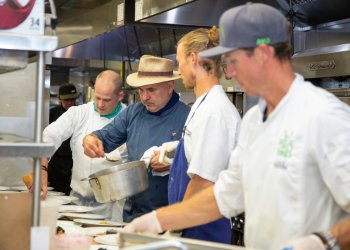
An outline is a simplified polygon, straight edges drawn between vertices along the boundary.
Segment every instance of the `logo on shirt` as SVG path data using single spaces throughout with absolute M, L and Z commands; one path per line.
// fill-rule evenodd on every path
M 171 132 L 171 139 L 173 140 L 177 140 L 181 139 L 182 133 L 182 129 L 178 129 L 176 130 Z
M 292 155 L 293 149 L 293 145 L 294 143 L 292 137 L 286 133 L 282 139 L 281 137 L 278 141 L 277 146 L 277 159 L 274 163 L 274 167 L 282 169 L 287 169 L 287 164 L 286 162 L 287 158 L 291 157 Z

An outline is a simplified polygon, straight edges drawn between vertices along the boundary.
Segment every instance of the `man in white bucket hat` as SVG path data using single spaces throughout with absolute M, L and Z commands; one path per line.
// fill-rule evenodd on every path
M 128 150 L 128 161 L 139 160 L 148 149 L 154 146 L 160 146 L 164 143 L 180 140 L 183 127 L 190 109 L 188 106 L 179 100 L 179 96 L 174 90 L 174 80 L 181 77 L 174 69 L 174 65 L 171 60 L 154 56 L 144 55 L 140 60 L 138 72 L 132 74 L 127 77 L 127 83 L 131 86 L 137 88 L 141 102 L 129 106 L 107 126 L 88 135 L 84 139 L 84 148 L 85 154 L 93 158 L 98 157 L 104 157 L 104 152 L 109 152 L 126 142 Z M 128 199 L 125 204 L 123 218 L 126 223 L 133 219 L 154 209 L 168 204 L 167 192 L 168 182 L 168 175 L 157 175 L 151 170 L 159 171 L 168 170 L 170 164 L 165 165 L 157 161 L 157 157 L 153 157 L 150 163 L 150 167 L 148 172 L 149 182 L 149 188 L 144 192 Z

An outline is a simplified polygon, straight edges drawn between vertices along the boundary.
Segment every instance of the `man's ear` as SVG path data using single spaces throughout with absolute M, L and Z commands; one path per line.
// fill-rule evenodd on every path
M 173 92 L 175 83 L 175 80 L 170 80 L 172 81 L 169 81 L 167 85 L 168 85 L 169 93 L 170 94 Z
M 198 59 L 198 54 L 193 52 L 192 51 L 190 55 L 191 61 L 191 63 L 196 64 L 198 63 L 199 57 Z
M 259 45 L 257 49 L 258 49 L 259 56 L 260 56 L 263 62 L 267 60 L 272 56 L 274 52 L 273 47 L 269 46 L 265 44 L 261 44 L 263 45 Z
M 118 100 L 119 102 L 123 100 L 125 95 L 125 94 L 124 90 L 121 90 L 118 95 Z

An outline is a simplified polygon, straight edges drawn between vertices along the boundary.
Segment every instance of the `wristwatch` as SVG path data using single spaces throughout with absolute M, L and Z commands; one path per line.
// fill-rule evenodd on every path
M 322 236 L 326 239 L 328 245 L 328 249 L 333 250 L 340 250 L 340 247 L 337 240 L 331 232 L 330 230 L 326 230 L 326 231 L 321 232 Z
M 340 250 L 340 248 L 339 244 L 337 240 L 331 232 L 330 230 L 325 230 L 327 231 L 312 233 L 315 235 L 319 237 L 323 243 L 326 249 L 327 250 Z

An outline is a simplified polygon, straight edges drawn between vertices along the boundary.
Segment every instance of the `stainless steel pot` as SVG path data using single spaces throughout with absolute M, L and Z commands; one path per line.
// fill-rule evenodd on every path
M 119 200 L 132 196 L 141 192 L 147 189 L 149 184 L 148 180 L 147 169 L 144 161 L 133 161 L 114 166 L 97 172 L 92 174 L 87 178 L 81 180 L 88 180 L 93 190 L 95 197 L 98 202 L 102 203 Z

